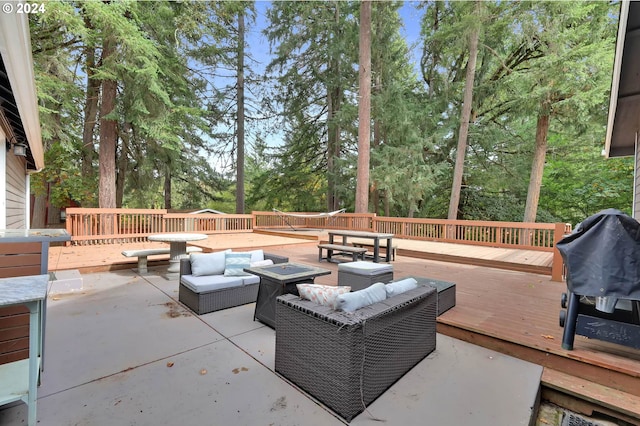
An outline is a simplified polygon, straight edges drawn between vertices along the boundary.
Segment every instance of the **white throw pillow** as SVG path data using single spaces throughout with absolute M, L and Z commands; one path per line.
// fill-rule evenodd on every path
M 346 286 L 333 286 L 316 284 L 312 284 L 297 284 L 298 291 L 301 298 L 312 301 L 321 305 L 329 306 L 335 310 L 336 302 L 336 298 L 341 294 L 349 293 L 352 287 Z
M 257 267 L 273 265 L 274 264 L 272 260 L 271 259 L 267 259 L 265 260 L 253 262 L 253 260 L 250 264 L 251 267 Z
M 194 253 L 190 255 L 191 269 L 193 276 L 220 275 L 224 274 L 226 260 L 225 259 L 226 253 L 232 250 L 227 250 L 225 251 L 210 253 Z
M 342 310 L 346 312 L 352 312 L 360 308 L 385 300 L 387 295 L 384 283 L 375 283 L 364 289 L 349 293 L 342 294 L 337 296 L 335 309 Z
M 413 278 L 407 278 L 402 280 L 391 282 L 386 285 L 386 289 L 387 297 L 390 297 L 394 295 L 400 294 L 413 289 L 417 288 L 417 281 Z

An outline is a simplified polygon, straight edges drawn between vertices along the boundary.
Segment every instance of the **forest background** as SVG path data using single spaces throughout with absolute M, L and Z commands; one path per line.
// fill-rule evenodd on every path
M 312 211 L 354 210 L 357 178 L 358 141 L 360 1 L 261 2 L 137 1 L 83 2 L 47 1 L 46 12 L 29 16 L 45 152 L 46 170 L 32 176 L 34 213 L 32 228 L 59 220 L 59 208 L 75 203 L 85 207 L 167 208 L 177 210 L 211 208 L 229 213 L 255 210 Z M 413 12 L 402 19 L 403 2 L 371 2 L 370 38 L 371 52 L 369 211 L 386 216 L 516 221 L 567 222 L 574 224 L 604 208 L 614 207 L 629 213 L 632 200 L 633 164 L 630 158 L 605 159 L 602 155 L 609 101 L 619 6 L 616 2 L 545 2 L 539 1 L 411 2 Z M 414 46 L 403 35 L 403 24 L 421 28 Z M 460 199 L 452 209 L 455 192 Z

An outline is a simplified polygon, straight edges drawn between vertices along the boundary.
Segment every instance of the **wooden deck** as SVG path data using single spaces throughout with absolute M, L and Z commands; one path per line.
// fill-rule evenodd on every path
M 543 382 L 543 398 L 588 415 L 593 411 L 610 415 L 633 424 L 640 424 L 640 351 L 576 336 L 575 349 L 569 352 L 561 348 L 562 330 L 558 323 L 561 293 L 567 290 L 565 283 L 553 282 L 547 275 L 487 267 L 479 260 L 479 265 L 428 260 L 421 256 L 407 256 L 418 251 L 399 239 L 398 259 L 393 263 L 395 277 L 420 276 L 455 282 L 457 286 L 457 305 L 438 318 L 438 332 L 545 366 Z M 254 233 L 211 236 L 200 245 L 208 250 L 260 248 L 287 256 L 293 261 L 317 265 L 317 242 L 320 237 L 304 239 Z M 132 267 L 136 266 L 135 259 L 126 258 L 119 253 L 124 249 L 153 246 L 158 244 L 146 243 L 133 245 L 52 247 L 50 251 L 49 269 L 79 269 L 84 272 Z M 458 256 L 473 259 L 468 253 L 486 252 L 485 256 L 509 263 L 525 262 L 531 264 L 544 262 L 536 251 L 531 254 L 487 251 L 481 247 L 460 246 L 452 248 Z M 333 274 L 317 278 L 318 283 L 337 284 L 337 264 L 322 262 L 322 267 L 332 270 Z M 160 256 L 161 262 L 166 265 L 167 256 Z M 423 242 L 417 242 L 421 248 L 427 247 Z
M 553 253 L 544 251 L 498 248 L 466 244 L 458 244 L 394 238 L 393 243 L 398 247 L 397 254 L 401 256 L 481 266 L 547 275 L 551 275 L 553 257 Z M 278 230 L 269 230 L 253 231 L 268 235 L 273 235 L 326 242 L 328 241 L 328 235 L 326 230 L 304 230 L 276 229 Z

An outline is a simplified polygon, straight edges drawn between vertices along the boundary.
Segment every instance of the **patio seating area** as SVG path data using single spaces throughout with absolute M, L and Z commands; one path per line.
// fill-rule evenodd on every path
M 45 369 L 39 394 L 38 418 L 58 419 L 49 424 L 85 424 L 85 418 L 112 418 L 130 422 L 138 413 L 147 415 L 138 423 L 175 424 L 173 413 L 195 419 L 194 424 L 213 415 L 240 424 L 253 424 L 257 421 L 278 424 L 298 424 L 302 412 L 307 424 L 339 424 L 344 422 L 311 397 L 274 372 L 275 330 L 253 319 L 254 303 L 199 316 L 178 302 L 178 281 L 166 278 L 167 261 L 153 264 L 148 274 L 137 275 L 134 263 L 113 265 L 108 262 L 122 262 L 121 250 L 146 247 L 147 243 L 131 245 L 73 247 L 51 247 L 49 269 L 80 268 L 86 286 L 72 295 L 49 295 Z M 371 404 L 371 408 L 354 418 L 352 424 L 367 424 L 375 417 L 415 423 L 438 410 L 427 403 L 444 391 L 452 395 L 473 387 L 450 375 L 458 370 L 483 382 L 510 389 L 508 385 L 497 384 L 498 378 L 519 375 L 491 369 L 503 365 L 541 365 L 543 370 L 535 385 L 545 399 L 579 408 L 579 413 L 604 413 L 636 425 L 640 420 L 640 350 L 578 338 L 573 352 L 561 349 L 562 328 L 558 324 L 561 293 L 567 290 L 564 283 L 551 281 L 550 276 L 410 257 L 402 252 L 402 240 L 398 258 L 392 263 L 395 279 L 411 276 L 456 284 L 456 305 L 437 318 L 437 349 Z M 197 243 L 207 251 L 222 250 L 222 244 L 237 251 L 260 247 L 298 263 L 331 269 L 331 275 L 318 276 L 315 283 L 337 285 L 339 264 L 317 262 L 317 241 L 251 234 L 214 236 Z M 0 411 L 0 424 L 22 424 L 24 406 Z M 480 404 L 502 410 L 513 402 L 517 391 L 512 390 Z M 462 353 L 474 367 L 470 370 L 434 363 L 443 359 L 460 362 Z M 479 422 L 484 417 L 475 411 L 472 424 L 510 425 L 519 423 L 495 421 Z M 457 408 L 466 396 L 461 394 L 445 403 Z M 455 421 L 435 424 L 470 424 L 470 419 Z M 469 399 L 494 396 L 479 392 Z M 438 371 L 422 370 L 425 365 L 437 366 Z M 73 415 L 67 407 L 74 407 L 84 401 Z M 174 410 L 168 415 L 167 400 Z M 404 383 L 409 387 L 397 389 Z
M 346 422 L 274 371 L 276 331 L 253 319 L 254 303 L 198 316 L 178 303 L 178 282 L 164 278 L 164 267 L 158 266 L 142 276 L 130 270 L 84 274 L 84 289 L 79 293 L 49 298 L 45 364 L 38 396 L 38 418 L 41 424 L 58 425 L 151 424 L 156 425 L 195 424 L 219 424 L 338 425 Z M 362 413 L 353 419 L 351 424 L 379 424 L 375 419 L 385 419 L 393 424 L 417 424 L 427 416 L 439 425 L 527 425 L 538 391 L 541 367 L 439 334 L 436 350 L 397 382 Z M 22 404 L 0 411 L 0 424 L 11 426 L 25 424 L 26 406 Z M 489 379 L 500 383 L 489 395 L 484 390 Z

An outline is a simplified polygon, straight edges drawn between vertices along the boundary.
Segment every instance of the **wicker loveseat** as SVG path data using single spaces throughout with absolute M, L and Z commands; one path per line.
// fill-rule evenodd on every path
M 276 305 L 276 339 L 275 370 L 327 406 L 348 422 L 436 348 L 436 324 L 437 292 L 432 286 L 419 286 L 414 289 L 388 298 L 350 313 L 339 311 L 290 294 L 278 297 Z
M 179 291 L 179 300 L 199 315 L 249 303 L 256 302 L 260 278 L 254 275 L 238 276 L 224 276 L 223 273 L 203 276 L 193 276 L 191 258 L 185 258 L 180 260 Z M 289 258 L 267 253 L 262 253 L 264 260 L 271 260 L 274 264 L 287 262 Z

